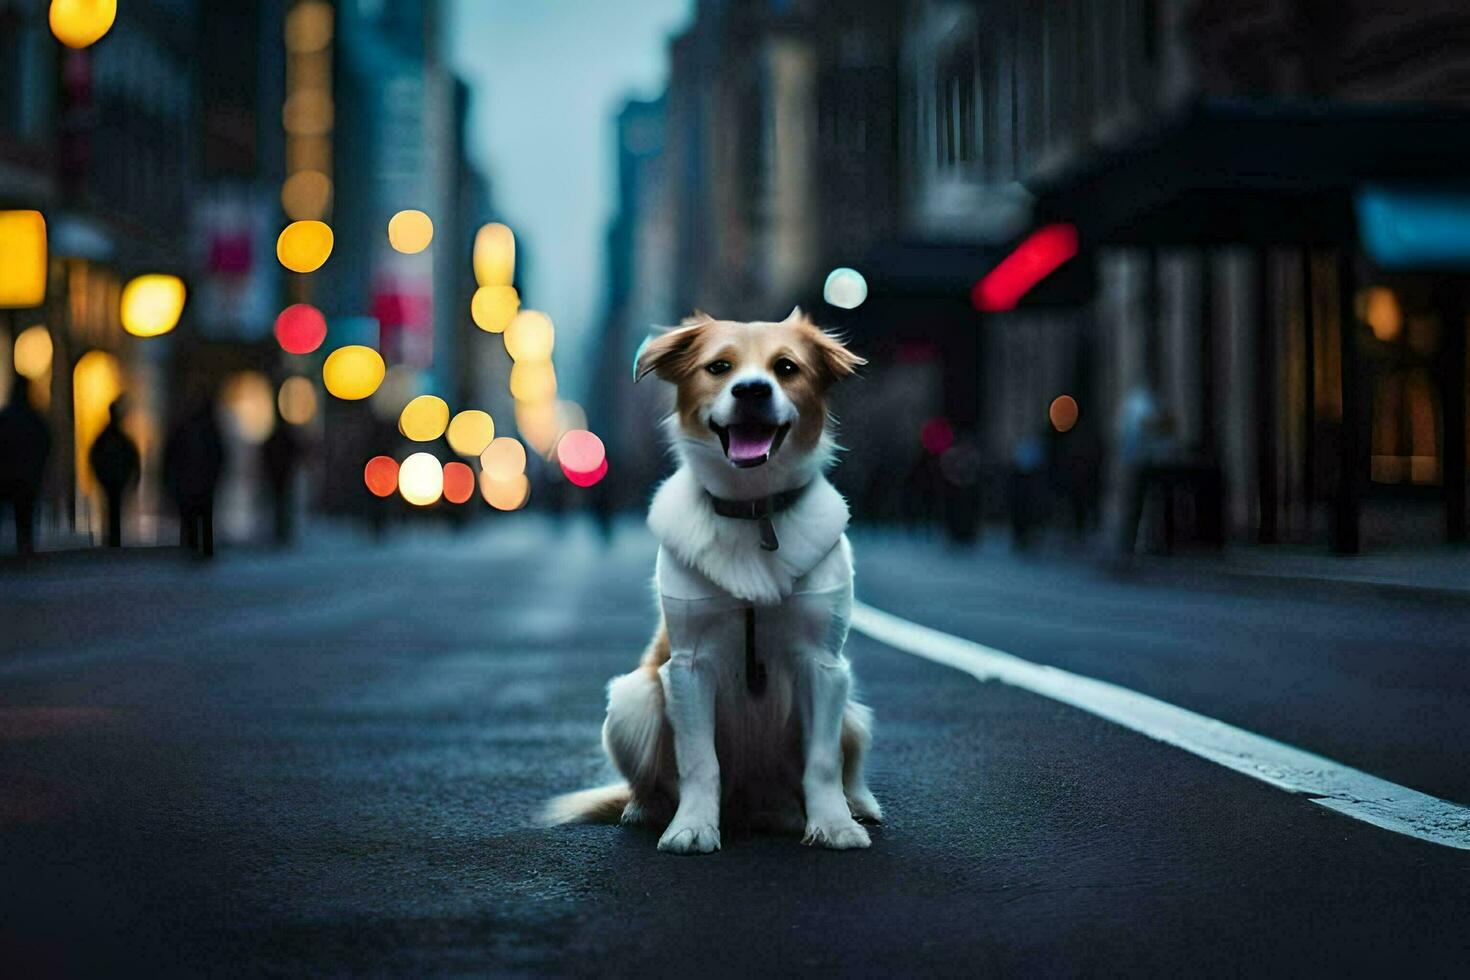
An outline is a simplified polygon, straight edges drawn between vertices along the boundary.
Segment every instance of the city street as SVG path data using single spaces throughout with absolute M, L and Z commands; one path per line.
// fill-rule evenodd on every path
M 405 533 L 378 547 L 345 531 L 314 529 L 296 552 L 226 551 L 211 565 L 169 551 L 56 554 L 0 571 L 0 961 L 12 975 L 97 974 L 147 969 L 194 973 L 917 974 L 1280 973 L 1439 975 L 1460 971 L 1470 954 L 1470 852 L 1376 827 L 1059 701 L 919 658 L 855 632 L 847 650 L 878 723 L 869 781 L 888 813 L 869 850 L 837 853 L 802 848 L 796 840 L 726 834 L 721 853 L 693 859 L 657 853 L 655 832 L 604 826 L 540 828 L 535 815 L 547 797 L 608 779 L 598 740 L 606 679 L 633 666 L 653 624 L 652 538 L 630 521 L 606 544 L 590 524 L 508 516 L 450 532 Z M 922 538 L 858 535 L 858 597 L 873 607 L 1037 663 L 1108 682 L 1451 803 L 1470 804 L 1470 611 L 1447 595 L 1159 574 L 1126 579 L 1070 559 L 1018 560 L 996 542 L 964 554 Z

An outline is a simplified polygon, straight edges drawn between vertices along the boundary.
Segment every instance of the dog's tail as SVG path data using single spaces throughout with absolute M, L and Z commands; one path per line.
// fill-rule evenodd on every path
M 574 823 L 618 823 L 632 797 L 631 789 L 625 781 L 583 790 L 558 796 L 548 802 L 542 811 L 541 818 L 544 824 L 551 825 Z

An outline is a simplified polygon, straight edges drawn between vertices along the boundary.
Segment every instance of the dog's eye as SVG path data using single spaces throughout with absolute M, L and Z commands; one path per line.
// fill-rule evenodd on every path
M 729 361 L 721 359 L 712 362 L 705 367 L 705 370 L 712 375 L 721 375 L 729 371 L 732 366 Z
M 788 358 L 783 357 L 777 360 L 774 366 L 774 372 L 779 377 L 789 377 L 798 373 L 800 369 L 796 363 Z

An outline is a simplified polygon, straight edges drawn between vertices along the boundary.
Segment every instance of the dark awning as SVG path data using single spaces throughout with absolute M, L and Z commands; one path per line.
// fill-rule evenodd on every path
M 1470 112 L 1444 107 L 1329 103 L 1288 105 L 1213 101 L 1196 104 L 1190 111 L 1118 148 L 1087 156 L 1074 167 L 1027 184 L 1036 198 L 1034 224 L 1063 221 L 1077 225 L 1084 245 L 1109 244 L 1198 245 L 1211 244 L 1343 244 L 1357 241 L 1352 195 L 1365 184 L 1426 186 L 1464 181 L 1470 173 Z

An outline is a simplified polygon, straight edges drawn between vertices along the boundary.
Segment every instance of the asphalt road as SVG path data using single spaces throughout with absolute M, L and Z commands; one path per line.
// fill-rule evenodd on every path
M 503 519 L 458 537 L 428 534 L 374 548 L 350 537 L 318 537 L 297 553 L 227 553 L 210 566 L 169 554 L 69 555 L 0 570 L 0 973 L 34 975 L 165 973 L 628 974 L 1371 974 L 1462 975 L 1470 954 L 1470 854 L 1371 827 L 1060 703 L 971 677 L 855 636 L 848 650 L 879 724 L 869 780 L 889 814 L 870 851 L 826 853 L 780 838 L 727 836 L 720 854 L 688 859 L 656 853 L 656 834 L 613 827 L 537 828 L 533 815 L 549 795 L 606 779 L 598 742 L 604 681 L 633 664 L 652 624 L 651 540 L 629 527 L 606 546 L 590 527 Z M 1083 565 L 951 552 L 930 542 L 860 538 L 858 595 L 874 606 L 1036 661 L 1116 683 L 1457 803 L 1470 803 L 1470 612 L 1458 602 L 1281 583 L 1255 588 L 1212 579 L 1117 580 Z

